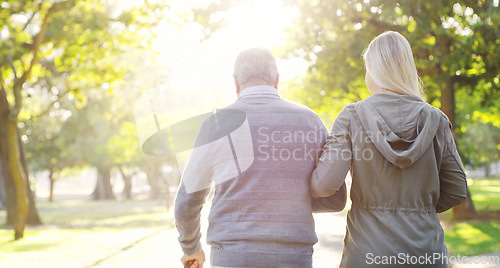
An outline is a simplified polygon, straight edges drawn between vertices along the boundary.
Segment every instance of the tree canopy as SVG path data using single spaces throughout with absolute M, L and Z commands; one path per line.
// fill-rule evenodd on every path
M 364 67 L 361 54 L 372 39 L 384 31 L 393 30 L 402 33 L 409 41 L 412 47 L 418 71 L 424 83 L 426 100 L 444 111 L 456 127 L 461 155 L 466 162 L 476 162 L 487 154 L 489 163 L 498 159 L 498 153 L 491 147 L 499 149 L 497 143 L 484 146 L 489 153 L 478 154 L 464 150 L 472 144 L 465 138 L 469 127 L 479 124 L 490 126 L 477 128 L 474 131 L 488 131 L 490 136 L 498 132 L 494 130 L 500 127 L 500 112 L 496 103 L 500 97 L 500 34 L 500 11 L 493 1 L 410 1 L 354 0 L 352 1 L 288 1 L 289 4 L 297 5 L 301 11 L 293 26 L 289 30 L 288 45 L 284 54 L 290 56 L 304 56 L 311 64 L 307 75 L 301 86 L 302 90 L 296 89 L 290 97 L 294 98 L 295 94 L 325 117 L 331 117 L 340 111 L 339 106 L 361 99 L 368 94 L 364 82 Z
M 162 17 L 166 6 L 161 3 L 150 3 L 146 1 L 141 4 L 125 7 L 118 1 L 68 1 L 5 1 L 1 2 L 0 17 L 1 32 L 0 40 L 0 157 L 6 189 L 8 208 L 8 222 L 14 223 L 15 238 L 22 238 L 26 219 L 29 215 L 27 210 L 36 212 L 35 206 L 27 180 L 29 172 L 24 151 L 24 144 L 30 143 L 28 155 L 35 169 L 58 169 L 77 163 L 79 159 L 76 148 L 72 144 L 71 136 L 79 133 L 64 132 L 62 127 L 67 119 L 75 115 L 79 109 L 106 94 L 111 94 L 125 75 L 133 66 L 123 61 L 116 65 L 119 56 L 132 49 L 149 49 L 153 35 L 150 30 Z
M 287 0 L 285 5 L 297 7 L 298 15 L 286 32 L 287 38 L 285 47 L 274 48 L 278 57 L 297 57 L 306 59 L 310 64 L 305 78 L 292 81 L 281 87 L 284 96 L 308 106 L 317 111 L 327 125 L 331 125 L 336 115 L 344 105 L 360 100 L 369 95 L 364 82 L 364 64 L 361 55 L 372 39 L 385 31 L 398 31 L 407 38 L 412 47 L 417 69 L 424 83 L 426 101 L 442 110 L 453 123 L 460 153 L 465 163 L 475 166 L 498 162 L 500 146 L 498 132 L 500 128 L 500 110 L 496 104 L 500 98 L 500 14 L 498 2 L 481 0 L 477 1 L 457 0 L 441 1 L 403 0 L 399 1 L 377 0 L 339 0 L 325 1 Z M 238 5 L 238 1 L 227 0 L 207 8 L 215 12 L 222 12 Z M 205 19 L 204 12 L 200 12 L 201 19 L 210 33 L 216 28 L 225 26 L 221 21 Z
M 97 167 L 104 180 L 109 180 L 109 170 L 119 167 L 125 178 L 128 170 L 139 166 L 149 174 L 154 174 L 164 159 L 153 161 L 140 153 L 135 130 L 132 105 L 141 93 L 162 83 L 168 76 L 168 70 L 156 64 L 151 47 L 155 27 L 173 17 L 168 14 L 169 7 L 161 1 L 140 1 L 130 6 L 117 0 L 61 1 L 1 1 L 0 18 L 0 159 L 8 204 L 8 221 L 14 224 L 17 238 L 22 237 L 26 220 L 37 219 L 36 209 L 28 182 L 30 171 L 48 170 L 54 172 L 73 167 Z M 299 14 L 285 32 L 286 44 L 272 49 L 279 58 L 303 58 L 310 64 L 307 74 L 281 85 L 282 95 L 310 107 L 318 112 L 327 125 L 331 125 L 336 115 L 344 105 L 360 100 L 369 95 L 364 82 L 364 65 L 361 54 L 373 38 L 387 30 L 398 31 L 408 39 L 412 47 L 418 71 L 424 83 L 426 101 L 443 110 L 454 125 L 459 150 L 464 162 L 474 167 L 487 165 L 499 160 L 500 142 L 500 106 L 496 105 L 500 97 L 500 16 L 498 1 L 474 0 L 425 1 L 421 0 L 336 0 L 328 1 L 284 0 L 285 6 L 297 8 Z M 176 14 L 177 25 L 191 21 L 202 24 L 206 40 L 228 25 L 218 14 L 243 3 L 250 5 L 256 1 L 221 0 L 200 8 L 194 8 L 189 15 Z M 205 101 L 198 96 L 197 102 Z

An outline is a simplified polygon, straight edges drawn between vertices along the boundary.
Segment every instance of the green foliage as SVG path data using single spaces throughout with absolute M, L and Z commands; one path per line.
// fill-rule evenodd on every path
M 309 106 L 317 112 L 328 125 L 345 104 L 361 100 L 369 94 L 364 83 L 364 63 L 360 55 L 372 39 L 383 32 L 389 30 L 401 32 L 411 44 L 417 68 L 423 82 L 426 101 L 435 106 L 441 107 L 458 129 L 458 144 L 464 158 L 468 163 L 491 162 L 499 158 L 490 148 L 499 146 L 497 131 L 500 126 L 500 111 L 496 103 L 500 97 L 500 35 L 500 13 L 491 1 L 475 1 L 459 0 L 437 1 L 407 0 L 396 1 L 382 0 L 343 0 L 321 1 L 286 0 L 287 5 L 296 6 L 300 13 L 287 31 L 287 47 L 275 49 L 281 57 L 298 57 L 306 59 L 311 65 L 304 80 L 297 80 L 280 87 L 286 88 L 284 96 Z M 481 153 L 468 153 L 474 145 L 470 139 L 462 136 L 470 136 L 467 131 L 477 133 L 479 124 L 489 124 L 489 127 L 480 126 L 482 132 L 486 128 L 494 134 L 485 134 L 483 144 L 488 144 Z M 214 16 L 218 13 L 243 3 L 236 1 L 227 0 L 208 7 L 205 11 Z M 212 20 L 199 20 L 211 32 L 222 23 Z M 468 112 L 471 119 L 465 117 Z
M 458 135 L 457 142 L 460 146 L 460 153 L 465 165 L 466 164 L 470 164 L 473 169 L 482 166 L 488 166 L 496 160 L 499 159 L 499 151 L 498 147 L 500 136 L 500 129 L 493 126 L 492 125 L 479 122 L 476 122 L 471 125 L 466 126 L 461 128 L 465 129 L 465 132 L 460 131 L 460 134 Z
M 498 105 L 488 106 L 481 105 L 483 96 L 481 91 L 476 90 L 468 94 L 465 90 L 457 91 L 457 108 L 456 125 L 460 127 L 455 128 L 457 135 L 456 141 L 459 147 L 459 152 L 464 163 L 470 165 L 473 169 L 482 166 L 486 167 L 500 159 L 500 111 Z
M 154 26 L 163 19 L 166 4 L 160 3 L 150 3 L 146 0 L 142 5 L 124 6 L 118 1 L 71 1 L 4 1 L 0 10 L 0 24 L 5 25 L 0 43 L 0 85 L 5 88 L 12 107 L 19 99 L 23 108 L 19 116 L 22 139 L 25 144 L 30 167 L 35 171 L 47 170 L 59 172 L 67 168 L 90 165 L 108 169 L 114 166 L 127 165 L 133 166 L 143 161 L 133 125 L 133 102 L 143 89 L 153 86 L 165 72 L 154 64 L 154 55 L 149 47 L 154 36 Z M 45 34 L 41 43 L 36 46 L 37 35 L 44 26 Z M 30 77 L 17 89 L 15 85 L 25 73 Z M 36 53 L 39 61 L 31 62 Z
M 373 38 L 384 31 L 393 30 L 401 32 L 409 41 L 412 46 L 418 69 L 426 83 L 427 96 L 431 101 L 439 96 L 440 87 L 451 77 L 464 84 L 474 84 L 481 80 L 491 80 L 498 75 L 498 56 L 500 52 L 498 46 L 489 45 L 498 41 L 498 36 L 492 35 L 498 27 L 494 22 L 500 20 L 499 16 L 490 3 L 459 1 L 354 1 L 288 1 L 300 8 L 301 14 L 290 31 L 289 36 L 290 51 L 295 55 L 304 56 L 312 63 L 308 80 L 319 81 L 330 90 L 341 92 L 355 91 L 356 80 L 363 79 L 364 69 L 361 54 Z M 497 94 L 498 84 L 492 86 Z M 359 100 L 359 96 L 354 95 L 352 100 Z M 480 55 L 484 53 L 489 54 L 488 58 Z
M 339 110 L 337 103 L 343 104 L 360 100 L 368 94 L 364 82 L 364 68 L 361 54 L 373 38 L 384 31 L 393 30 L 402 33 L 409 41 L 412 47 L 417 67 L 424 83 L 426 100 L 437 107 L 441 106 L 443 90 L 450 86 L 456 93 L 456 112 L 449 106 L 445 112 L 456 113 L 454 124 L 458 127 L 458 146 L 466 163 L 490 163 L 499 158 L 496 149 L 500 143 L 498 138 L 500 117 L 500 112 L 494 103 L 500 98 L 499 83 L 500 63 L 500 39 L 499 32 L 500 13 L 491 1 L 389 1 L 378 0 L 364 1 L 359 0 L 343 1 L 287 1 L 298 6 L 301 12 L 293 27 L 289 29 L 288 56 L 299 56 L 308 59 L 311 65 L 302 86 L 304 93 L 295 92 L 306 97 L 305 103 L 321 113 L 330 106 L 331 114 L 336 114 Z
M 209 6 L 193 8 L 192 13 L 193 21 L 198 23 L 204 26 L 204 34 L 207 39 L 211 36 L 220 28 L 224 27 L 228 25 L 224 18 L 213 16 L 217 13 L 226 11 L 236 4 L 236 1 L 232 0 L 221 0 L 223 1 L 213 2 L 208 5 Z

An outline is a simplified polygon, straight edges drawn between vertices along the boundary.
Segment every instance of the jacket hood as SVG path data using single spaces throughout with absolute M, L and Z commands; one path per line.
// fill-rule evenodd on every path
M 426 103 L 421 99 L 415 96 L 387 94 L 373 94 L 357 104 L 355 109 L 364 130 L 371 141 L 377 149 L 388 161 L 401 168 L 407 168 L 417 161 L 427 149 L 433 141 L 439 127 L 441 114 L 438 110 Z

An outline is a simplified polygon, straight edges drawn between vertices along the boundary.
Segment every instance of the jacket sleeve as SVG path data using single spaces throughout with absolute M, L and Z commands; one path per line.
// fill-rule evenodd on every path
M 463 202 L 467 196 L 467 188 L 466 177 L 463 165 L 454 142 L 450 127 L 446 127 L 444 134 L 444 149 L 439 173 L 440 187 L 440 194 L 436 208 L 437 213 L 443 212 Z
M 316 198 L 312 198 L 312 209 L 313 213 L 336 212 L 342 211 L 345 208 L 347 197 L 346 183 L 343 183 L 339 190 L 332 195 L 326 197 Z
M 346 175 L 350 168 L 352 160 L 352 149 L 350 132 L 349 128 L 350 122 L 350 112 L 344 107 L 335 120 L 330 134 L 328 137 L 322 153 L 315 170 L 313 171 L 310 183 L 310 188 L 312 196 L 315 198 L 325 197 L 330 196 L 341 189 L 341 187 L 344 183 Z

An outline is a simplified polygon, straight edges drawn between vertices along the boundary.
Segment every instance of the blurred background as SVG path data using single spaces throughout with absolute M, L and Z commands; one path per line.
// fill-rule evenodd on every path
M 369 95 L 364 82 L 364 68 L 361 54 L 373 38 L 387 30 L 399 31 L 408 39 L 412 47 L 418 71 L 424 83 L 426 101 L 444 111 L 453 124 L 455 137 L 461 158 L 466 166 L 470 194 L 467 201 L 440 216 L 450 254 L 464 256 L 500 256 L 500 12 L 498 0 L 429 1 L 339 0 L 183 0 L 90 0 L 0 1 L 0 267 L 92 267 L 97 266 L 136 267 L 140 265 L 178 267 L 181 254 L 173 224 L 172 204 L 182 171 L 182 160 L 174 155 L 148 156 L 141 151 L 140 133 L 145 128 L 137 123 L 138 100 L 149 95 L 169 125 L 223 107 L 236 99 L 232 75 L 234 60 L 241 50 L 255 46 L 271 48 L 277 59 L 281 80 L 279 88 L 281 96 L 310 107 L 318 113 L 328 129 L 344 105 L 361 100 Z M 316 216 L 320 243 L 316 247 L 315 268 L 337 263 L 342 247 L 346 210 L 340 214 Z

